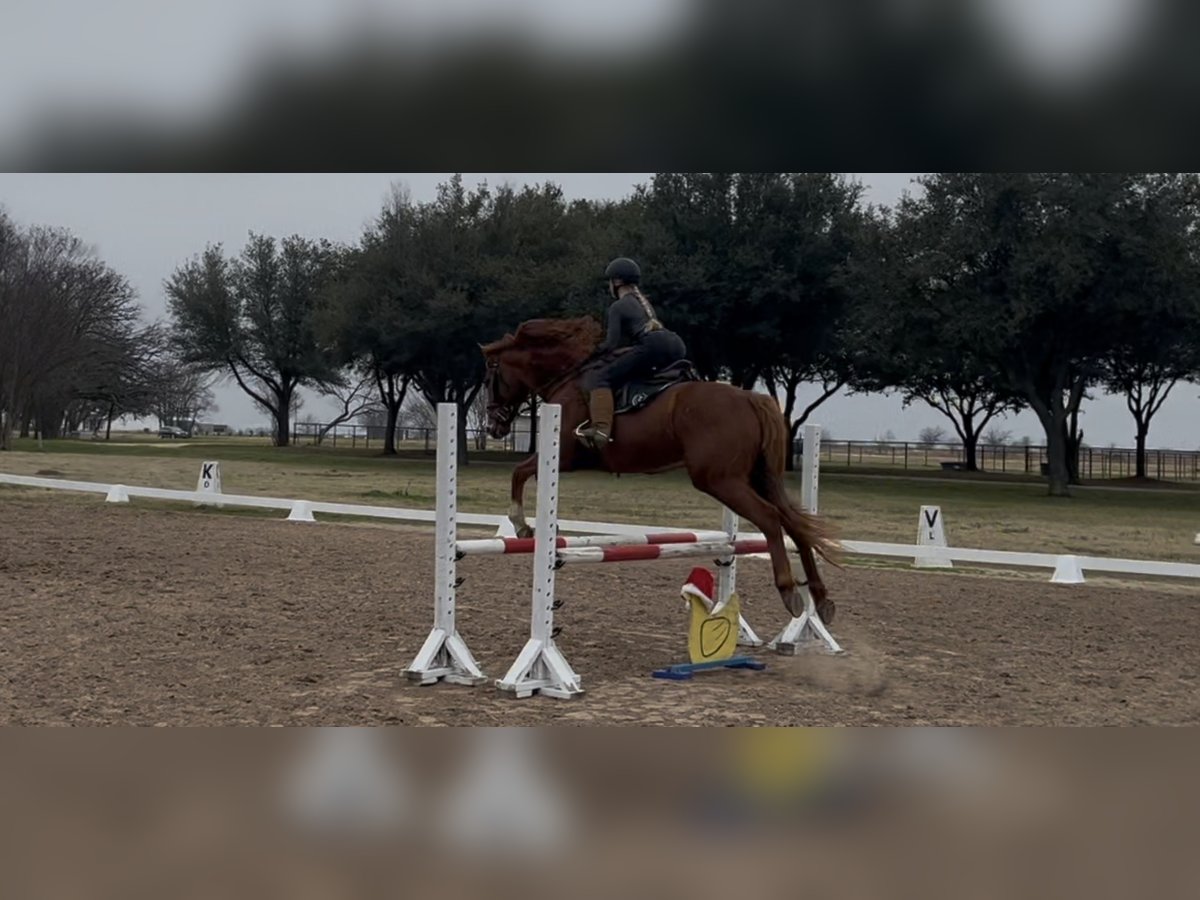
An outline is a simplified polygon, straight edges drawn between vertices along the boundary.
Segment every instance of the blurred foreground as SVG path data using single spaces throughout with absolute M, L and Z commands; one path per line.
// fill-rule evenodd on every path
M 300 732 L 8 733 L 0 793 L 5 799 L 4 865 L 7 894 L 22 897 L 314 897 L 371 895 L 461 897 L 615 896 L 712 896 L 770 891 L 771 895 L 972 897 L 1055 896 L 1195 896 L 1200 882 L 1192 862 L 1199 780 L 1194 772 L 1195 736 L 1184 732 L 1048 732 L 767 730 L 710 732 L 379 731 L 349 729 Z

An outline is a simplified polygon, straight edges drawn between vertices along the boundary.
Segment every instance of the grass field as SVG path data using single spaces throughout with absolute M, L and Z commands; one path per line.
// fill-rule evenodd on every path
M 1195 490 L 1082 488 L 1071 499 L 1051 499 L 1037 482 L 979 481 L 958 475 L 941 479 L 872 476 L 856 472 L 822 471 L 820 509 L 847 539 L 911 542 L 915 537 L 920 504 L 941 505 L 950 543 L 956 546 L 1151 558 L 1200 562 L 1200 548 L 1192 544 L 1200 527 L 1200 495 Z M 33 442 L 21 442 L 16 451 L 0 455 L 0 472 L 192 490 L 202 459 L 221 460 L 225 492 L 382 505 L 433 508 L 435 480 L 433 459 L 414 453 L 410 458 L 383 459 L 376 450 L 305 447 L 274 449 L 260 439 L 222 438 L 170 442 L 133 435 L 115 435 L 112 442 L 54 441 L 38 452 Z M 560 506 L 563 517 L 676 526 L 718 527 L 718 505 L 692 489 L 683 474 L 619 478 L 593 473 L 576 473 L 564 479 Z M 508 504 L 510 462 L 476 462 L 460 471 L 460 510 L 503 514 Z M 526 503 L 532 511 L 533 485 Z

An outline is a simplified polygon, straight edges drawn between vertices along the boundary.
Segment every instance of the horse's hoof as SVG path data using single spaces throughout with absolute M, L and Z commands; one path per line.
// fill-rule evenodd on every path
M 535 536 L 535 532 L 533 528 L 527 524 L 517 529 L 516 530 L 517 537 L 523 539 L 533 539 Z
M 825 597 L 823 600 L 815 604 L 817 614 L 822 621 L 827 625 L 832 623 L 836 614 L 836 605 L 834 601 Z
M 794 587 L 781 592 L 781 596 L 786 609 L 787 609 L 793 618 L 798 618 L 803 614 L 805 607 L 805 601 L 802 592 Z

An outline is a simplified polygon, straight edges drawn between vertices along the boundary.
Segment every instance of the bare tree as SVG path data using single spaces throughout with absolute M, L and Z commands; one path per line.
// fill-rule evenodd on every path
M 946 429 L 940 426 L 929 426 L 920 430 L 918 438 L 920 443 L 931 446 L 939 444 L 945 441 L 946 437 Z
M 212 387 L 215 377 L 198 367 L 187 363 L 176 356 L 170 355 L 158 359 L 154 367 L 150 411 L 157 419 L 160 427 L 167 425 L 176 425 L 191 431 L 200 415 L 215 409 Z
M 328 397 L 337 401 L 340 408 L 334 418 L 320 426 L 316 438 L 316 443 L 321 444 L 328 433 L 340 424 L 353 420 L 374 404 L 370 391 L 376 380 L 373 374 L 366 375 L 352 375 L 337 383 L 331 383 L 320 391 L 321 396 Z
M 398 423 L 401 427 L 415 429 L 435 430 L 437 426 L 436 410 L 422 394 L 410 394 L 400 411 L 398 418 Z
M 1012 436 L 1012 431 L 1002 429 L 998 426 L 992 426 L 983 435 L 983 443 L 988 445 L 997 446 L 1006 446 L 1011 442 Z
M 487 408 L 488 400 L 486 392 L 480 391 L 469 406 L 467 427 L 474 431 L 474 450 L 484 452 L 487 448 Z

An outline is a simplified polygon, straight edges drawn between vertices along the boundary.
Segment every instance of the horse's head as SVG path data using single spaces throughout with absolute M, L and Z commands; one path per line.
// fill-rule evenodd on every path
M 530 379 L 527 354 L 521 354 L 514 335 L 510 334 L 499 340 L 486 345 L 480 345 L 485 360 L 486 370 L 484 386 L 487 400 L 487 431 L 492 438 L 501 439 L 507 436 L 522 404 L 526 402 L 533 392 L 534 386 Z
M 487 393 L 488 433 L 498 440 L 508 435 L 522 405 L 536 394 L 552 393 L 570 382 L 572 372 L 591 355 L 601 337 L 600 326 L 590 318 L 570 319 L 537 319 L 523 323 L 516 332 L 481 347 L 486 365 L 485 386 Z

